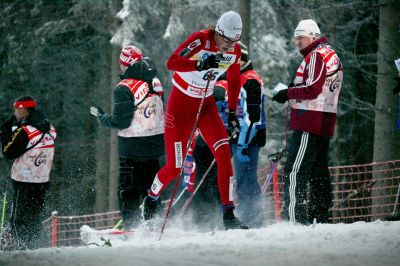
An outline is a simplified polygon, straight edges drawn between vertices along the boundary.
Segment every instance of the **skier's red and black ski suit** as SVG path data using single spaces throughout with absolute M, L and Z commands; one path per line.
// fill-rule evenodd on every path
M 176 49 L 167 62 L 167 69 L 175 71 L 172 80 L 173 86 L 167 103 L 165 125 L 165 135 L 166 163 L 157 174 L 151 187 L 150 196 L 157 197 L 161 192 L 173 179 L 178 177 L 182 167 L 188 141 L 195 122 L 197 113 L 204 93 L 206 94 L 197 125 L 200 132 L 216 159 L 218 171 L 218 185 L 223 207 L 233 206 L 232 199 L 232 184 L 233 174 L 228 136 L 219 114 L 213 96 L 214 85 L 220 75 L 226 72 L 228 84 L 229 109 L 236 110 L 238 96 L 240 89 L 240 62 L 241 50 L 239 44 L 234 44 L 230 50 L 223 53 L 223 57 L 218 67 L 202 71 L 196 71 L 196 60 L 205 59 L 208 55 L 219 53 L 214 37 L 214 30 L 203 30 L 192 34 Z M 212 76 L 207 88 L 208 76 Z

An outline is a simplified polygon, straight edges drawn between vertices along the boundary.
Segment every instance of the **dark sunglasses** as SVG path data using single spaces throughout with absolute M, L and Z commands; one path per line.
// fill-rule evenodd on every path
M 236 40 L 233 40 L 217 32 L 218 35 L 227 43 L 235 43 L 239 41 L 240 39 L 240 38 Z

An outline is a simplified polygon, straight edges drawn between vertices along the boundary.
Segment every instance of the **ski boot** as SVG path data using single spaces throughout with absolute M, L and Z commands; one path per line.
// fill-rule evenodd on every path
M 154 218 L 157 208 L 157 199 L 154 199 L 148 195 L 144 198 L 143 205 L 143 217 L 145 221 L 149 220 Z
M 230 208 L 223 211 L 223 223 L 225 227 L 226 230 L 231 229 L 249 229 L 249 228 L 246 224 L 242 223 L 237 217 L 236 218 L 233 212 L 234 208 Z

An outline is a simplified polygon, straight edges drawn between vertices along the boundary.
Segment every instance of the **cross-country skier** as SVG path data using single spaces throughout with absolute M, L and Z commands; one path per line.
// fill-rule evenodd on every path
M 239 204 L 236 209 L 237 216 L 250 227 L 258 227 L 262 226 L 265 220 L 261 195 L 261 190 L 257 180 L 258 178 L 257 173 L 258 161 L 260 148 L 264 146 L 266 141 L 266 122 L 264 109 L 263 107 L 264 99 L 262 95 L 263 83 L 260 77 L 253 69 L 252 61 L 249 59 L 247 46 L 239 42 L 241 49 L 241 88 L 237 110 L 238 118 L 241 127 L 238 138 L 230 140 L 235 167 L 234 167 L 237 185 L 236 190 Z M 211 228 L 215 227 L 215 222 L 213 217 L 217 216 L 215 212 L 209 211 L 206 214 L 204 210 L 214 210 L 217 193 L 215 193 L 215 184 L 217 180 L 217 173 L 213 167 L 199 189 L 192 203 L 193 215 L 194 222 L 209 224 Z M 197 172 L 197 182 L 202 177 L 213 159 L 213 157 L 209 149 L 200 135 L 196 140 L 196 144 L 193 154 L 195 160 Z M 226 129 L 228 129 L 228 111 L 227 113 L 228 98 L 226 94 L 228 88 L 226 80 L 220 80 L 215 84 L 214 91 L 214 96 L 220 115 L 224 122 Z
M 223 14 L 219 19 L 214 29 L 203 30 L 192 34 L 176 49 L 167 62 L 168 69 L 175 71 L 172 79 L 173 87 L 167 103 L 165 130 L 166 163 L 156 175 L 149 194 L 144 203 L 144 212 L 147 218 L 151 218 L 156 210 L 156 201 L 163 189 L 175 178 L 180 174 L 185 158 L 187 144 L 196 121 L 197 113 L 202 108 L 197 123 L 198 128 L 217 161 L 219 193 L 221 197 L 223 213 L 223 222 L 226 229 L 237 228 L 247 229 L 248 227 L 236 218 L 233 212 L 235 207 L 232 201 L 232 185 L 233 173 L 230 159 L 229 138 L 218 112 L 215 102 L 212 96 L 214 85 L 218 78 L 226 72 L 229 87 L 228 91 L 229 103 L 229 127 L 231 132 L 238 130 L 239 125 L 236 115 L 236 108 L 240 84 L 240 58 L 241 54 L 240 47 L 237 43 L 241 38 L 242 23 L 239 13 L 230 11 Z M 205 98 L 202 106 L 200 105 L 204 96 Z

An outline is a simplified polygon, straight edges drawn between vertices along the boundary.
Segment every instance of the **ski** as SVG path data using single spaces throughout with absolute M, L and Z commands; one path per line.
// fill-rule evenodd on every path
M 122 241 L 126 241 L 131 238 L 135 234 L 135 230 L 108 229 L 99 230 L 91 228 L 87 225 L 83 225 L 80 230 L 80 236 L 82 243 L 86 245 L 107 246 L 111 246 L 112 242 Z

